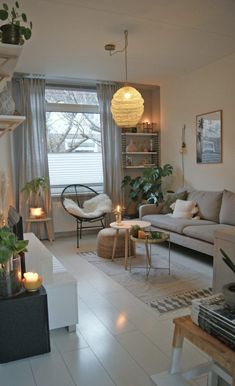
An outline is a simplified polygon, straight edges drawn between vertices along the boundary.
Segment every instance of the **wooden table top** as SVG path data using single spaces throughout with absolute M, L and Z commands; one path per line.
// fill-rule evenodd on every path
M 173 347 L 179 347 L 179 338 L 183 336 L 196 346 L 209 355 L 214 361 L 220 365 L 225 369 L 231 374 L 235 375 L 235 352 L 228 347 L 219 340 L 214 337 L 210 335 L 192 322 L 190 315 L 176 318 L 173 321 L 175 325 L 175 329 L 173 341 Z

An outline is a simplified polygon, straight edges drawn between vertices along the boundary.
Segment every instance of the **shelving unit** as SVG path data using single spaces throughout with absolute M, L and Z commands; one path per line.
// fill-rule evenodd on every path
M 7 132 L 12 131 L 18 126 L 26 119 L 25 116 L 16 116 L 0 115 L 0 137 L 1 137 Z
M 11 80 L 13 73 L 22 50 L 22 46 L 18 45 L 6 44 L 0 44 L 0 93 L 6 84 L 6 82 Z M 0 138 L 7 132 L 13 131 L 16 127 L 20 125 L 26 118 L 23 116 L 0 115 Z
M 140 133 L 122 133 L 122 161 L 123 169 L 142 169 L 160 164 L 160 132 L 146 133 Z M 131 146 L 137 148 L 132 151 L 128 151 L 128 146 Z
M 0 91 L 2 90 L 5 85 L 7 81 L 11 80 L 13 73 L 22 50 L 22 46 L 18 45 L 6 44 L 0 44 Z

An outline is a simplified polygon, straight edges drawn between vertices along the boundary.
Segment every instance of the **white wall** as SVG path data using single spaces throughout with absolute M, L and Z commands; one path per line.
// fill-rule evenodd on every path
M 181 127 L 186 123 L 186 139 L 187 151 L 185 155 L 185 181 L 186 185 L 197 189 L 214 190 L 220 190 L 225 188 L 230 190 L 235 191 L 235 55 L 231 55 L 221 60 L 162 85 L 161 90 L 161 117 L 162 139 L 162 163 L 170 162 L 174 167 L 174 177 L 168 180 L 167 188 L 178 188 L 182 183 L 181 155 L 179 151 L 181 144 Z M 196 164 L 196 115 L 220 109 L 223 109 L 223 129 L 222 138 L 223 160 L 221 164 Z

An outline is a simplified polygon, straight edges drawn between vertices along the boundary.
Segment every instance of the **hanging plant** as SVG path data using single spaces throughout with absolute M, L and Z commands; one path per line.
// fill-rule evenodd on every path
M 30 39 L 32 35 L 32 28 L 33 26 L 31 20 L 29 23 L 27 17 L 25 13 L 20 11 L 20 7 L 18 1 L 16 1 L 14 6 L 10 9 L 7 3 L 3 3 L 2 8 L 0 11 L 0 20 L 5 21 L 7 20 L 7 23 L 2 25 L 0 28 L 1 32 L 0 33 L 1 42 L 8 44 L 23 45 L 25 41 Z

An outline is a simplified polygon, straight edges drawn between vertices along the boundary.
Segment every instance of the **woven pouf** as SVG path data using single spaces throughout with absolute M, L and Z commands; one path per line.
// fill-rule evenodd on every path
M 97 236 L 97 255 L 104 258 L 111 258 L 112 256 L 113 247 L 116 230 L 111 228 L 105 228 L 101 230 L 100 230 Z M 124 257 L 125 253 L 125 230 L 120 229 L 117 241 L 115 256 L 116 257 Z

